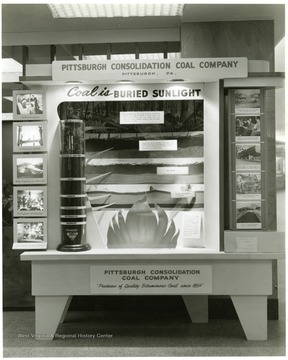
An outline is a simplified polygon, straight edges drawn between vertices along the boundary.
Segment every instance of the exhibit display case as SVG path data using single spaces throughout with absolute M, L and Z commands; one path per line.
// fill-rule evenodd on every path
M 219 206 L 219 183 L 210 175 L 220 173 L 214 157 L 219 147 L 219 125 L 219 119 L 214 112 L 217 108 L 218 83 L 204 84 L 186 83 L 167 85 L 103 85 L 98 91 L 105 89 L 108 102 L 100 94 L 97 98 L 95 86 L 88 85 L 66 88 L 66 94 L 57 106 L 57 113 L 61 125 L 65 120 L 78 122 L 76 118 L 83 119 L 85 130 L 77 143 L 76 137 L 73 138 L 73 146 L 84 147 L 80 142 L 85 139 L 85 175 L 80 171 L 79 179 L 84 176 L 86 180 L 87 208 L 87 241 L 94 248 L 133 248 L 215 249 L 219 250 L 220 235 L 216 218 Z M 63 155 L 61 149 L 61 172 L 65 162 L 74 161 L 73 169 L 79 168 L 75 162 L 84 161 L 83 154 Z M 205 103 L 204 94 L 204 87 L 208 94 L 217 94 Z M 210 190 L 210 195 L 206 196 L 207 183 Z M 210 217 L 209 226 L 205 226 L 207 217 Z M 72 176 L 68 175 L 67 180 L 71 182 Z
M 276 147 L 270 120 L 273 109 L 268 98 L 270 89 L 278 86 L 283 79 L 248 78 L 248 59 L 242 58 L 188 59 L 155 61 L 159 68 L 158 76 L 138 75 L 137 82 L 121 84 L 123 73 L 120 66 L 128 66 L 126 62 L 102 62 L 103 67 L 94 74 L 93 62 L 67 62 L 55 61 L 52 65 L 52 78 L 43 84 L 27 80 L 26 84 L 39 93 L 45 92 L 48 133 L 47 147 L 48 157 L 47 192 L 49 201 L 47 210 L 48 250 L 43 252 L 26 252 L 21 255 L 22 260 L 32 261 L 33 293 L 36 298 L 36 332 L 41 339 L 51 340 L 60 320 L 64 318 L 73 295 L 182 295 L 192 321 L 208 322 L 208 295 L 230 295 L 247 337 L 252 340 L 265 340 L 267 336 L 267 298 L 272 292 L 272 262 L 284 255 L 284 235 L 279 232 L 271 219 L 276 217 L 275 194 L 273 182 L 276 157 L 269 150 Z M 149 61 L 133 60 L 129 66 L 149 66 Z M 55 313 L 49 323 L 43 323 L 44 315 L 47 311 Z M 201 302 L 203 306 L 199 314 L 195 310 Z M 81 83 L 69 84 L 76 77 Z M 98 78 L 97 83 L 89 81 L 90 77 Z M 171 73 L 176 80 L 171 82 Z M 183 77 L 191 80 L 180 81 Z
M 148 248 L 205 247 L 204 238 L 204 112 L 203 99 L 199 96 L 195 99 L 185 101 L 185 97 L 178 100 L 149 100 L 82 102 L 64 102 L 59 105 L 59 114 L 65 114 L 69 118 L 77 113 L 85 125 L 85 132 L 77 142 L 86 141 L 86 157 L 85 170 L 87 202 L 92 211 L 95 224 L 98 228 L 104 246 L 108 248 Z M 181 91 L 187 93 L 196 87 L 192 85 L 168 87 L 161 92 Z M 152 92 L 152 88 L 146 87 L 141 90 L 133 90 L 147 93 Z M 118 92 L 127 93 L 128 86 Z

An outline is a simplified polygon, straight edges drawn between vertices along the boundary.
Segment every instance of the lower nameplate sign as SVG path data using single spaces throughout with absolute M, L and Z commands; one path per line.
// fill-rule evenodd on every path
M 110 265 L 90 266 L 91 283 L 90 288 L 92 294 L 132 294 L 136 295 L 147 294 L 208 294 L 212 293 L 212 265 L 176 265 L 178 266 L 150 265 L 137 266 L 131 265 L 124 266 Z

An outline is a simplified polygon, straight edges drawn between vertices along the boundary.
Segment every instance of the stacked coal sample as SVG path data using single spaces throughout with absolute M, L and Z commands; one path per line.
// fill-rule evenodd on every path
M 60 169 L 61 173 L 60 178 L 61 188 L 60 199 L 61 197 L 60 218 L 62 239 L 56 250 L 68 252 L 73 252 L 89 250 L 90 246 L 86 241 L 86 196 L 85 159 L 85 123 L 81 120 L 71 119 L 73 120 L 60 120 L 60 136 L 61 140 L 60 155 Z

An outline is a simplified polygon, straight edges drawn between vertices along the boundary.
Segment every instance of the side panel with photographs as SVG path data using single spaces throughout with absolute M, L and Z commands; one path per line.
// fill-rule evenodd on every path
M 29 185 L 34 184 L 47 184 L 47 154 L 17 154 L 13 156 L 13 179 L 14 185 L 21 185 L 25 184 Z
M 266 153 L 265 132 L 264 95 L 262 89 L 234 89 L 229 91 L 229 123 L 230 145 L 229 155 L 230 193 L 230 229 L 266 229 L 266 173 L 265 168 L 266 161 L 265 157 Z
M 14 232 L 13 249 L 30 249 L 28 250 L 37 249 L 47 249 L 47 218 L 16 218 L 13 220 L 14 224 Z
M 13 92 L 13 120 L 42 120 L 46 119 L 46 100 L 45 93 L 41 91 L 37 91 L 35 92 L 31 90 L 18 90 Z
M 13 122 L 13 150 L 15 153 L 20 152 L 24 153 L 29 152 L 47 152 L 47 121 L 30 121 L 32 122 L 25 121 L 27 122 Z

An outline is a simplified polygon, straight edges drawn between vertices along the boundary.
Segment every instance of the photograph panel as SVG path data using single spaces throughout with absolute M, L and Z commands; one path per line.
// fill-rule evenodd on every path
M 47 219 L 41 218 L 20 218 L 18 219 L 14 219 L 14 234 L 13 249 L 47 249 Z
M 47 184 L 47 154 L 36 154 L 32 155 L 28 154 L 27 155 L 21 154 L 13 155 L 13 181 L 15 185 L 20 184 Z
M 13 120 L 42 120 L 46 118 L 46 102 L 45 93 L 42 91 L 37 91 L 35 92 L 31 90 L 17 90 L 13 92 Z
M 26 187 L 14 186 L 13 212 L 14 216 L 28 217 L 29 216 L 47 216 L 47 187 L 43 186 L 24 186 Z
M 260 89 L 238 89 L 236 90 L 235 91 L 235 114 L 260 114 Z
M 261 201 L 236 201 L 236 228 L 239 229 L 258 229 L 262 228 L 262 206 Z
M 36 122 L 13 122 L 13 151 L 16 152 L 39 152 L 39 151 L 43 152 L 47 151 L 47 122 Z
M 252 143 L 250 144 L 236 144 L 235 146 L 236 158 L 236 170 L 261 170 L 261 156 L 262 158 L 261 149 L 261 144 L 257 143 Z

